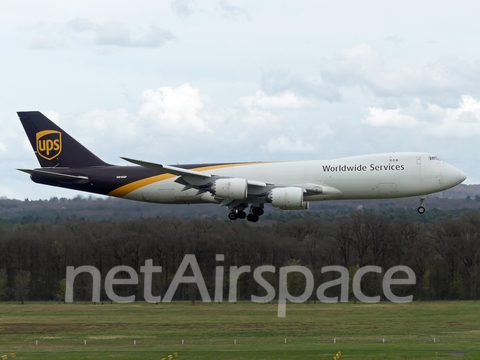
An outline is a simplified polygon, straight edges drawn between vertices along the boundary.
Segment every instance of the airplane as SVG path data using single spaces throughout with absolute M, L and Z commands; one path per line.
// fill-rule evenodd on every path
M 424 201 L 428 194 L 445 190 L 462 183 L 467 177 L 462 171 L 442 161 L 433 154 L 421 152 L 397 152 L 348 157 L 330 160 L 252 162 L 173 165 L 168 165 L 126 158 L 122 158 L 136 166 L 117 166 L 106 163 L 83 146 L 39 111 L 17 113 L 40 164 L 41 168 L 19 170 L 29 174 L 32 180 L 36 183 L 144 202 L 179 204 L 212 203 L 224 206 L 229 210 L 228 216 L 229 220 L 244 219 L 256 223 L 264 212 L 265 203 L 284 210 L 307 210 L 311 201 L 359 199 L 378 199 L 420 196 L 420 205 L 417 210 L 421 214 L 425 213 Z

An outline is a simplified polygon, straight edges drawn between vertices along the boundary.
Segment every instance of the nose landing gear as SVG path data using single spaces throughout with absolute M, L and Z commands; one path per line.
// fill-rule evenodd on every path
M 422 195 L 420 199 L 420 205 L 417 210 L 419 214 L 424 214 L 426 210 L 425 206 L 424 208 L 424 203 L 427 196 L 428 195 Z

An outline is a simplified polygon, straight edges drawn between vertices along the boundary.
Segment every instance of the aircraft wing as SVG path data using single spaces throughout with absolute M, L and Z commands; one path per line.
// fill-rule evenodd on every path
M 196 185 L 202 180 L 208 180 L 206 183 L 221 177 L 216 175 L 177 167 L 172 166 L 142 161 L 128 158 L 124 157 L 120 157 L 129 162 L 145 167 L 155 170 L 161 171 L 180 176 L 188 183 L 193 183 Z M 246 180 L 249 186 L 261 187 L 265 187 L 268 185 L 274 185 L 263 182 L 252 180 Z M 192 176 L 196 180 L 192 182 Z
M 183 191 L 194 188 L 198 190 L 198 194 L 210 191 L 210 186 L 220 181 L 224 181 L 231 178 L 223 176 L 167 165 L 153 163 L 122 157 L 122 159 L 137 165 L 159 171 L 159 173 L 167 173 L 179 176 L 174 182 L 184 185 Z M 243 181 L 243 184 L 247 184 L 249 197 L 256 197 L 265 198 L 273 188 L 285 188 L 289 187 L 302 188 L 304 195 L 337 195 L 342 193 L 338 190 L 324 184 L 313 184 L 309 183 L 299 184 L 276 184 L 253 180 L 245 179 L 231 179 Z M 221 201 L 220 205 L 231 208 L 242 203 L 247 199 L 230 198 L 228 195 L 224 197 L 220 196 Z
M 134 164 L 149 168 L 154 170 L 158 170 L 166 172 L 172 174 L 180 176 L 186 176 L 184 175 L 192 176 L 196 176 L 204 178 L 209 178 L 213 176 L 207 173 L 199 172 L 187 169 L 180 168 L 172 166 L 147 162 L 139 160 L 129 159 L 131 158 L 120 157 L 123 159 Z

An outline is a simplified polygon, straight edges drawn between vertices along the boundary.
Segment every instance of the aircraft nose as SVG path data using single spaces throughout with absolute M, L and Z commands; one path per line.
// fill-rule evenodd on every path
M 466 174 L 462 171 L 450 165 L 446 165 L 442 172 L 442 176 L 445 183 L 450 187 L 456 186 L 457 185 L 461 183 L 467 178 Z

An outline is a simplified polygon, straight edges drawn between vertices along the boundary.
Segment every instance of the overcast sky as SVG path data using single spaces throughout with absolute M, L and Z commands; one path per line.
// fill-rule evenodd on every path
M 40 110 L 106 162 L 125 165 L 122 156 L 169 164 L 236 161 L 329 159 L 353 155 L 395 151 L 426 151 L 463 170 L 468 175 L 467 184 L 480 183 L 480 170 L 477 155 L 480 144 L 480 1 L 341 1 L 221 1 L 174 0 L 170 1 L 78 0 L 20 0 L 2 3 L 0 14 L 0 197 L 35 199 L 78 195 L 73 191 L 37 185 L 15 168 L 36 168 L 38 164 L 15 111 Z

